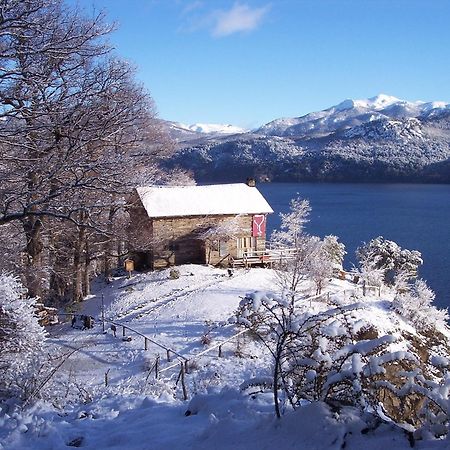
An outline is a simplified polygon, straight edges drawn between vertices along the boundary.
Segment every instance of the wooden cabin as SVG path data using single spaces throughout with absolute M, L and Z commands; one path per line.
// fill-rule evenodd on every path
M 244 253 L 265 251 L 266 239 L 266 226 L 267 214 L 274 212 L 253 183 L 249 183 L 208 185 L 202 186 L 160 186 L 138 187 L 133 193 L 129 210 L 131 222 L 129 230 L 131 255 L 137 270 L 157 269 L 186 263 L 220 265 L 227 266 L 232 259 L 242 258 Z

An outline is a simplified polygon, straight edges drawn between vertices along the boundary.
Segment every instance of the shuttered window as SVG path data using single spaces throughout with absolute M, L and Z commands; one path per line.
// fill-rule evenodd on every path
M 238 259 L 243 257 L 243 252 L 247 252 L 250 256 L 252 251 L 256 250 L 257 246 L 257 238 L 255 237 L 245 237 L 241 238 L 237 238 L 237 255 Z

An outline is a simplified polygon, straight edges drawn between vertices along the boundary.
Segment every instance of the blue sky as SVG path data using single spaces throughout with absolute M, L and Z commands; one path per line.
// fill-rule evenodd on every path
M 280 117 L 293 117 L 329 107 L 347 98 L 365 98 L 384 93 L 408 100 L 439 100 L 450 102 L 450 0 L 207 0 L 77 0 L 91 14 L 92 8 L 105 10 L 108 20 L 117 22 L 118 29 L 110 38 L 118 53 L 137 67 L 138 79 L 144 83 L 154 99 L 161 118 L 183 122 L 229 123 L 251 128 Z

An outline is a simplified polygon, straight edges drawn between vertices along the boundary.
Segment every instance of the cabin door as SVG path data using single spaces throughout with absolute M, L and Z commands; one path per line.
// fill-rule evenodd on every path
M 247 256 L 251 256 L 256 250 L 257 246 L 256 237 L 245 237 L 241 238 L 237 238 L 237 258 L 242 258 L 245 251 L 247 254 Z
M 174 257 L 176 265 L 189 264 L 205 264 L 205 252 L 203 248 L 202 242 L 198 240 L 180 240 L 178 244 L 174 250 Z

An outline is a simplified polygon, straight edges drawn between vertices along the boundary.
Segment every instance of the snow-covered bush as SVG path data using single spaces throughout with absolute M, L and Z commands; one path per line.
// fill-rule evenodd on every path
M 321 241 L 317 241 L 314 249 L 311 253 L 308 259 L 308 264 L 307 273 L 316 286 L 316 295 L 321 294 L 322 290 L 325 285 L 333 275 L 333 271 L 336 266 L 335 260 L 333 256 L 329 251 L 330 249 L 325 241 Z
M 436 294 L 429 288 L 424 280 L 418 279 L 411 285 L 400 290 L 394 299 L 392 304 L 392 308 L 403 317 L 413 323 L 415 327 L 422 331 L 426 331 L 432 329 L 444 327 L 449 319 L 448 310 L 438 309 L 432 304 Z
M 420 329 L 414 334 L 399 331 L 398 327 L 386 318 L 382 321 L 372 322 L 364 301 L 344 306 L 337 299 L 331 298 L 328 308 L 313 315 L 301 300 L 296 302 L 270 293 L 255 292 L 247 294 L 241 302 L 232 321 L 256 333 L 260 338 L 273 357 L 273 380 L 272 384 L 276 414 L 280 418 L 282 409 L 280 398 L 284 397 L 294 409 L 306 401 L 322 401 L 336 408 L 350 405 L 379 415 L 383 421 L 388 416 L 396 423 L 418 433 L 431 432 L 435 435 L 447 434 L 450 415 L 449 398 L 450 376 L 446 372 L 450 364 L 450 340 L 443 334 L 420 333 Z M 428 294 L 423 284 L 419 283 L 416 289 L 425 298 Z
M 42 347 L 45 337 L 45 329 L 39 325 L 35 307 L 35 299 L 27 298 L 25 289 L 16 277 L 2 273 L 0 277 L 0 374 L 0 399 L 11 397 L 25 397 L 33 387 L 33 372 L 36 368 L 40 358 Z
M 344 256 L 346 255 L 345 246 L 344 244 L 338 241 L 338 237 L 333 235 L 328 235 L 324 237 L 323 242 L 324 250 L 328 255 L 333 264 L 333 268 L 341 270 L 342 269 Z
M 402 273 L 410 279 L 417 276 L 417 269 L 423 262 L 420 252 L 414 250 L 402 249 L 397 243 L 387 240 L 380 236 L 358 248 L 356 253 L 360 266 L 366 270 L 383 270 L 384 281 L 390 284 L 393 284 L 397 275 Z
M 381 287 L 384 283 L 384 270 L 380 268 L 377 268 L 373 266 L 370 261 L 364 261 L 360 263 L 360 267 L 358 272 L 360 277 L 361 281 L 365 282 L 369 286 L 376 286 Z

